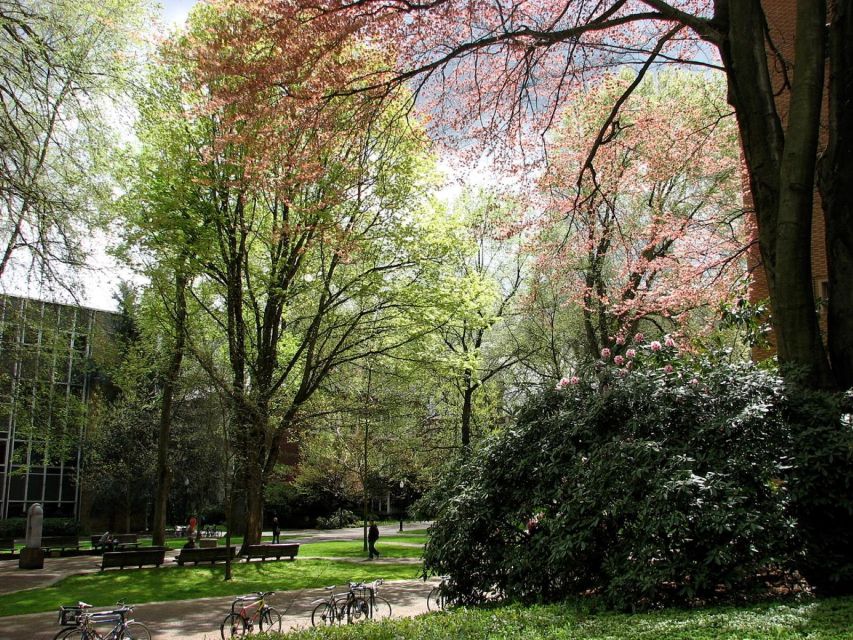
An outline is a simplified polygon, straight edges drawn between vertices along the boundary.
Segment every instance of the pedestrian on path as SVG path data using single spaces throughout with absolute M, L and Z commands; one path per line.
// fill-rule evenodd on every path
M 280 535 L 281 531 L 279 523 L 277 516 L 274 516 L 273 521 L 272 538 L 272 542 L 276 544 L 280 543 Z
M 370 527 L 368 533 L 369 559 L 373 559 L 375 555 L 375 557 L 379 558 L 380 554 L 375 548 L 375 544 L 379 537 L 379 531 L 375 521 L 371 520 L 370 523 Z

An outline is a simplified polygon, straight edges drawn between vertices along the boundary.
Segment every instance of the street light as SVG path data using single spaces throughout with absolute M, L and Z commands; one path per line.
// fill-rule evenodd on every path
M 400 513 L 399 511 L 400 523 L 399 532 L 403 532 L 403 519 L 404 515 L 403 506 L 403 492 L 405 485 L 404 479 L 401 479 L 399 484 L 401 497 L 400 498 Z

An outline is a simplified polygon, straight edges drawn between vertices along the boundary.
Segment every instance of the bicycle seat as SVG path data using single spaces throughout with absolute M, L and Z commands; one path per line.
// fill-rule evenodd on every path
M 333 585 L 329 586 L 325 586 L 324 589 L 324 590 L 328 591 L 332 591 L 335 587 L 337 585 Z
M 77 603 L 77 607 L 81 609 L 86 609 L 91 608 L 94 606 L 87 603 L 80 601 Z

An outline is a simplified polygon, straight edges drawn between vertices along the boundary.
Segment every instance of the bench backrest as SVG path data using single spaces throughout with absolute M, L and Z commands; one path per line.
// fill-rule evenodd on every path
M 245 554 L 248 557 L 285 556 L 288 555 L 294 558 L 298 553 L 299 547 L 299 543 L 263 543 L 255 545 L 250 545 Z
M 217 558 L 225 558 L 229 550 L 232 558 L 236 555 L 236 545 L 229 548 L 224 546 L 220 547 L 207 547 L 185 548 L 180 550 L 179 557 L 183 560 L 194 561 L 197 559 L 201 560 Z
M 137 564 L 161 564 L 164 562 L 166 547 L 150 547 L 150 548 L 128 551 L 119 551 L 105 552 L 102 557 L 102 567 L 129 566 Z
M 138 543 L 138 534 L 128 533 L 130 534 L 118 534 L 114 537 L 117 543 Z

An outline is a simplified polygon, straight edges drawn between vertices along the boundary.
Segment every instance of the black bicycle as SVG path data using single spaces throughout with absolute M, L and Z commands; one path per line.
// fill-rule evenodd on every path
M 427 605 L 428 611 L 443 611 L 449 604 L 449 599 L 447 595 L 447 582 L 450 576 L 441 576 L 439 584 L 432 588 L 427 597 Z
M 64 627 L 54 636 L 54 640 L 151 640 L 151 633 L 144 624 L 127 618 L 133 611 L 133 607 L 121 604 L 115 609 L 107 611 L 87 612 L 93 606 L 79 601 L 77 605 L 60 607 L 59 616 L 59 623 Z M 109 625 L 111 629 L 101 632 L 96 627 Z
M 328 598 L 319 600 L 314 602 L 315 606 L 311 615 L 312 626 L 323 626 L 341 623 L 353 624 L 369 620 L 385 619 L 391 616 L 391 605 L 388 600 L 378 595 L 378 587 L 384 583 L 381 578 L 371 583 L 355 582 L 349 583 L 347 593 L 334 593 L 334 586 L 324 587 L 329 593 Z

